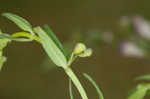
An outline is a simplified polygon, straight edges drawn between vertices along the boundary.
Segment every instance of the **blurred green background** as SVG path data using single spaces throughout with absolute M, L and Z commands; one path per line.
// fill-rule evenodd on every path
M 75 44 L 81 40 L 73 39 L 73 38 L 76 33 L 85 33 L 92 30 L 107 30 L 115 32 L 113 33 L 118 33 L 118 24 L 120 17 L 125 15 L 130 16 L 138 14 L 145 17 L 145 18 L 150 19 L 150 11 L 149 13 L 150 5 L 149 7 L 150 1 L 148 0 L 1 0 L 0 5 L 0 13 L 9 12 L 17 14 L 24 17 L 35 26 L 49 24 L 55 33 L 58 37 L 64 44 L 67 42 Z M 35 42 L 31 43 L 17 43 L 15 42 L 10 44 L 5 50 L 5 54 L 8 58 L 3 69 L 0 73 L 0 99 L 69 99 L 68 86 L 68 78 L 65 74 L 63 70 L 59 68 L 52 68 L 54 63 L 46 63 L 46 54 L 40 45 Z M 128 91 L 136 85 L 134 78 L 140 75 L 146 74 L 150 73 L 149 68 L 150 70 L 149 63 L 150 65 L 149 59 L 142 59 L 130 58 L 122 56 L 119 51 L 115 48 L 117 45 L 110 46 L 106 45 L 102 45 L 98 43 L 90 43 L 88 47 L 92 47 L 94 50 L 92 57 L 78 60 L 72 66 L 75 72 L 82 81 L 81 81 L 86 89 L 89 99 L 98 99 L 96 92 L 93 88 L 82 76 L 82 72 L 85 72 L 91 75 L 101 88 L 103 92 L 106 99 L 126 99 Z M 5 32 L 10 33 L 10 34 L 20 30 L 18 27 L 8 20 L 2 17 L 0 19 L 0 28 Z M 76 99 L 80 99 L 79 94 L 75 90 Z M 87 34 L 83 34 L 85 39 Z

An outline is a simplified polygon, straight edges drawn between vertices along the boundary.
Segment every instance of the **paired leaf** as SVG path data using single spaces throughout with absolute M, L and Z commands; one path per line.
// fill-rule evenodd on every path
M 34 30 L 39 36 L 43 47 L 48 55 L 56 65 L 61 67 L 66 68 L 67 64 L 67 60 L 64 54 L 61 50 L 53 40 L 51 36 L 49 36 L 41 27 L 37 27 L 35 28 L 34 29 Z
M 12 21 L 19 27 L 25 31 L 32 32 L 32 26 L 28 21 L 21 17 L 17 15 L 10 13 L 3 13 L 2 16 L 4 16 L 8 18 L 8 19 Z
M 102 92 L 96 83 L 88 74 L 85 73 L 83 74 L 85 78 L 89 80 L 94 87 L 95 87 L 97 92 L 99 96 L 99 99 L 104 99 L 103 93 Z
M 75 47 L 73 53 L 75 55 L 81 57 L 88 57 L 92 55 L 92 49 L 90 48 L 88 48 L 84 45 L 86 44 L 80 43 L 78 43 Z

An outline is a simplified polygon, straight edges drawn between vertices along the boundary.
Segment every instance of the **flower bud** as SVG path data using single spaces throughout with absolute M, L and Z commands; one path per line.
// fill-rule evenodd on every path
M 82 43 L 78 43 L 75 47 L 74 50 L 73 54 L 74 52 L 74 54 L 78 55 L 86 50 L 86 46 Z
M 81 57 L 88 57 L 92 55 L 92 50 L 93 49 L 89 48 L 87 49 L 82 53 L 78 55 Z

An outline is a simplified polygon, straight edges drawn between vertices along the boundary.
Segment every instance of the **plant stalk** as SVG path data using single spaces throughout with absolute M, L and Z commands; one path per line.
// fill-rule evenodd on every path
M 38 36 L 30 34 L 31 33 L 23 32 L 18 32 L 11 35 L 11 36 L 16 38 L 20 37 L 24 37 L 28 38 L 33 37 L 31 38 L 39 43 L 40 43 L 40 38 Z
M 83 99 L 88 99 L 87 95 L 85 91 L 80 82 L 75 74 L 72 70 L 71 68 L 66 68 L 68 69 L 65 69 L 66 74 L 68 75 L 76 87 L 80 94 L 82 98 Z

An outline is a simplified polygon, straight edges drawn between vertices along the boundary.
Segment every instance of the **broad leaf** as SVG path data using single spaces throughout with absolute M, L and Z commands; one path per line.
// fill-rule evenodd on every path
M 32 32 L 32 27 L 30 23 L 23 18 L 14 14 L 10 13 L 3 13 L 2 16 L 4 16 L 11 20 L 12 21 L 19 27 L 25 31 Z
M 49 36 L 41 27 L 38 27 L 34 28 L 34 30 L 39 36 L 43 47 L 47 53 L 48 55 L 57 66 L 62 66 L 60 67 L 66 68 L 67 64 L 67 60 L 63 53 L 57 45 L 53 40 L 51 37 L 52 36 Z

